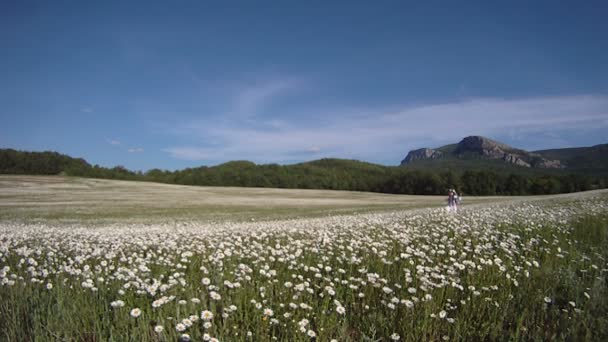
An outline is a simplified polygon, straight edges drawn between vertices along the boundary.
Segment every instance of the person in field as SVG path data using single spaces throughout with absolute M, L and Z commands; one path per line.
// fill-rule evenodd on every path
M 454 189 L 449 189 L 448 192 L 448 200 L 447 198 L 448 205 L 447 210 L 450 211 L 457 211 L 458 201 L 459 203 L 459 197 L 457 193 Z

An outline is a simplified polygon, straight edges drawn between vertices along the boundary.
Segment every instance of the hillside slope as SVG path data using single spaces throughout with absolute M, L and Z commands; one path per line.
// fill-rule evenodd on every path
M 571 169 L 591 169 L 595 168 L 600 169 L 608 169 L 608 144 L 602 144 L 589 147 L 566 148 L 560 149 L 553 149 L 534 151 L 536 153 L 546 158 L 559 160 L 566 164 L 567 167 Z

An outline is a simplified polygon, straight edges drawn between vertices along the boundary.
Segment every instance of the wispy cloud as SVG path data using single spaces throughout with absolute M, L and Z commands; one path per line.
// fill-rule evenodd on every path
M 434 147 L 446 143 L 455 142 L 467 135 L 484 135 L 492 137 L 532 135 L 563 131 L 608 128 L 608 95 L 578 95 L 574 96 L 539 97 L 511 99 L 491 98 L 476 98 L 445 103 L 411 106 L 407 105 L 344 111 L 321 107 L 316 111 L 326 113 L 323 124 L 308 123 L 304 125 L 289 121 L 290 117 L 304 115 L 296 110 L 282 111 L 280 115 L 262 120 L 243 121 L 236 118 L 230 119 L 198 121 L 192 120 L 169 125 L 168 130 L 177 136 L 186 137 L 193 143 L 168 147 L 162 150 L 175 158 L 213 163 L 237 159 L 245 159 L 261 162 L 288 162 L 324 157 L 336 157 L 353 158 L 375 161 L 381 156 L 399 161 L 409 149 L 427 146 Z M 295 85 L 287 81 L 262 85 L 259 89 L 247 89 L 232 102 L 239 113 L 256 114 L 263 107 L 278 99 Z
M 275 99 L 296 88 L 301 85 L 301 81 L 289 78 L 279 78 L 266 81 L 259 81 L 244 85 L 238 88 L 233 101 L 234 115 L 241 117 L 251 117 L 257 115 L 264 106 L 270 104 Z
M 79 110 L 83 113 L 92 113 L 94 111 L 93 108 L 88 107 L 84 107 Z
M 127 152 L 132 153 L 139 153 L 144 152 L 144 149 L 142 148 L 131 148 L 127 149 Z
M 170 148 L 166 148 L 161 150 L 161 151 L 169 153 L 173 157 L 177 159 L 186 160 L 201 160 L 208 159 L 212 154 L 212 150 L 204 148 L 190 147 L 174 147 Z
M 117 139 L 106 139 L 107 142 L 111 145 L 116 145 L 114 146 L 121 145 L 121 141 L 120 141 Z

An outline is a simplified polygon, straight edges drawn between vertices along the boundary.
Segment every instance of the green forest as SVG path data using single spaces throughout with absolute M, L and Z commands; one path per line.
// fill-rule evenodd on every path
M 324 159 L 292 165 L 266 164 L 260 165 L 247 161 L 234 161 L 210 167 L 204 166 L 173 171 L 154 169 L 144 172 L 135 172 L 121 166 L 110 168 L 90 164 L 84 160 L 53 152 L 28 152 L 2 148 L 0 152 L 0 174 L 57 175 L 126 180 L 148 181 L 184 185 L 256 187 L 345 190 L 403 194 L 436 195 L 445 194 L 448 188 L 454 188 L 459 192 L 466 195 L 531 195 L 565 193 L 608 187 L 608 175 L 594 175 L 564 171 L 547 173 L 530 173 L 523 167 L 520 173 L 516 168 L 494 169 L 468 169 L 461 167 L 456 170 L 415 169 L 402 166 L 385 166 L 353 160 L 335 159 Z

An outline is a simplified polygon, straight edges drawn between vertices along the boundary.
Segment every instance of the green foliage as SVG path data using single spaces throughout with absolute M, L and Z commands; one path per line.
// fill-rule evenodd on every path
M 82 159 L 77 159 L 54 152 L 26 152 L 0 149 L 0 174 L 25 174 L 62 175 L 111 179 L 152 181 L 173 184 L 213 186 L 258 187 L 342 190 L 408 194 L 439 195 L 445 194 L 447 189 L 454 188 L 467 195 L 517 195 L 565 193 L 604 187 L 608 185 L 608 177 L 604 174 L 599 176 L 585 173 L 569 174 L 562 170 L 530 169 L 512 166 L 499 162 L 479 159 L 469 160 L 447 159 L 439 161 L 420 161 L 404 167 L 383 166 L 354 160 L 334 159 L 323 159 L 291 165 L 268 164 L 258 165 L 249 161 L 233 161 L 211 167 L 205 166 L 174 171 L 155 169 L 142 173 L 131 171 L 121 166 L 107 168 L 96 165 L 92 166 Z
M 54 152 L 47 151 L 43 152 L 24 152 L 11 149 L 0 150 L 0 173 L 5 174 L 34 174 L 51 175 L 58 174 L 62 172 L 75 172 L 78 170 L 88 169 L 92 167 L 84 160 L 74 158 Z
M 485 171 L 467 171 L 461 176 L 463 187 L 463 192 L 473 195 L 494 195 L 498 193 L 497 189 L 498 177 L 496 173 Z

